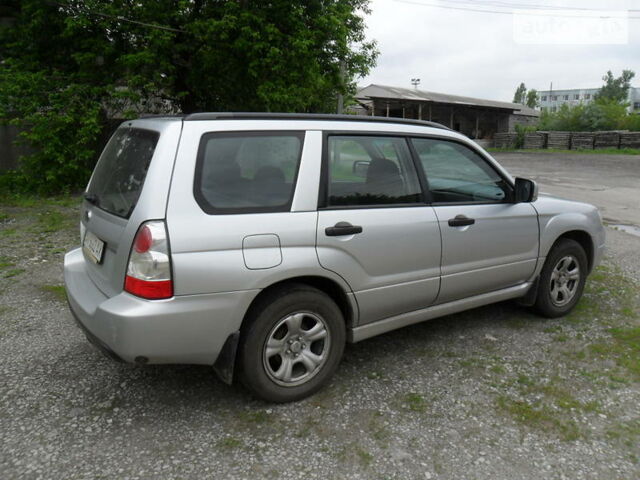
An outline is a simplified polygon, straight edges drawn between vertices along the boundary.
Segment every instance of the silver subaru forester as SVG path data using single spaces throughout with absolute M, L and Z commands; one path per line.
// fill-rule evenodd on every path
M 315 392 L 335 373 L 346 342 L 357 342 L 400 327 L 495 302 L 516 299 L 550 318 L 565 315 L 578 303 L 587 275 L 602 258 L 605 234 L 598 210 L 591 205 L 539 195 L 534 181 L 512 177 L 480 147 L 462 135 L 435 123 L 387 118 L 325 115 L 204 113 L 170 118 L 148 118 L 122 123 L 103 151 L 85 192 L 80 225 L 81 247 L 66 254 L 64 271 L 70 309 L 89 340 L 114 359 L 141 364 L 179 363 L 211 365 L 225 382 L 239 379 L 258 397 L 277 402 L 298 400 Z

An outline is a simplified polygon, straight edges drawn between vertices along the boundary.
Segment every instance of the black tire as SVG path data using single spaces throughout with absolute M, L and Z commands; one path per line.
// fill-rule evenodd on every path
M 244 385 L 258 397 L 271 402 L 289 402 L 302 399 L 318 391 L 334 374 L 343 354 L 346 336 L 344 319 L 342 313 L 334 301 L 323 292 L 304 284 L 288 284 L 274 291 L 255 305 L 248 314 L 241 336 L 239 351 L 239 376 Z M 270 357 L 266 346 L 269 339 L 279 346 L 271 351 L 279 351 Z M 306 333 L 314 331 L 321 336 L 323 327 L 326 334 L 325 338 L 313 340 L 314 335 Z M 323 358 L 311 369 L 306 362 L 310 362 Z M 300 329 L 296 332 L 295 325 L 300 317 Z M 288 371 L 285 362 L 292 366 Z
M 568 314 L 575 306 L 582 296 L 588 269 L 588 263 L 586 254 L 582 246 L 576 241 L 569 239 L 560 239 L 552 248 L 541 271 L 536 300 L 534 307 L 539 314 L 548 318 L 556 318 Z M 561 268 L 565 265 L 558 263 L 568 258 L 574 261 L 566 261 L 570 268 L 575 265 L 579 270 L 577 280 L 567 280 L 569 275 L 557 273 L 564 276 L 557 285 L 556 280 L 551 278 L 557 268 Z M 568 295 L 558 291 L 563 284 L 567 286 Z

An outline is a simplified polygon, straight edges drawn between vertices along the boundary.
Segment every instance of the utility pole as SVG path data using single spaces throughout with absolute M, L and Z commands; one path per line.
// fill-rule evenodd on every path
M 344 105 L 344 97 L 341 91 L 338 95 L 337 114 L 341 114 L 343 113 Z M 346 70 L 345 62 L 343 60 L 340 64 L 340 70 L 341 88 L 344 88 L 344 81 Z
M 416 90 L 421 81 L 419 78 L 412 78 L 411 80 L 411 84 L 413 85 Z

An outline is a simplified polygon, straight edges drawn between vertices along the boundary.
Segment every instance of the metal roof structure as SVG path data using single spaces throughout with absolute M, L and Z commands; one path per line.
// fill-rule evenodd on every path
M 358 90 L 356 97 L 359 101 L 382 100 L 400 101 L 417 102 L 487 108 L 503 110 L 507 110 L 513 113 L 530 116 L 539 116 L 539 112 L 524 105 L 516 103 L 505 102 L 461 96 L 400 87 L 372 84 Z

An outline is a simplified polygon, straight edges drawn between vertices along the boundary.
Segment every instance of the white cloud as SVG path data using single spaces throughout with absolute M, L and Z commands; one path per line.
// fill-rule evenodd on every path
M 367 77 L 359 81 L 360 86 L 374 83 L 411 87 L 410 79 L 416 77 L 421 79 L 420 89 L 446 93 L 510 101 L 519 82 L 525 82 L 528 88 L 548 89 L 551 81 L 555 88 L 583 88 L 600 86 L 602 76 L 610 69 L 618 76 L 623 69 L 633 69 L 637 74 L 636 85 L 640 84 L 640 19 L 629 19 L 629 43 L 625 45 L 520 45 L 514 39 L 512 15 L 489 14 L 434 8 L 416 4 L 422 2 L 436 4 L 439 0 L 410 0 L 416 3 L 391 0 L 375 0 L 371 2 L 372 14 L 367 18 L 368 36 L 377 40 L 380 53 L 378 64 Z M 547 0 L 546 5 L 558 5 L 585 8 L 627 9 L 640 7 L 635 2 L 593 0 L 576 3 Z M 536 4 L 537 0 L 509 0 L 518 4 Z M 448 1 L 439 5 L 452 5 L 456 2 Z

